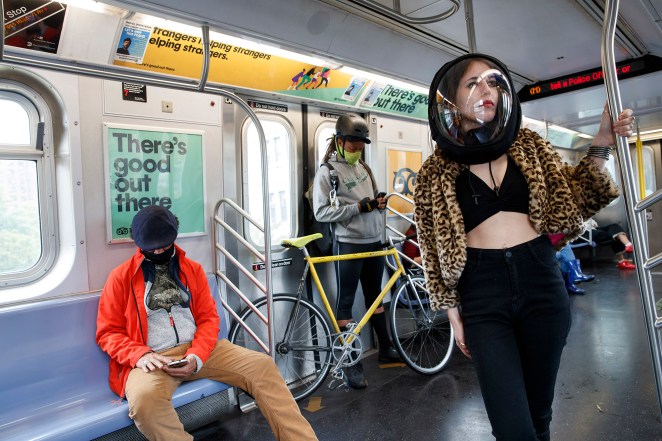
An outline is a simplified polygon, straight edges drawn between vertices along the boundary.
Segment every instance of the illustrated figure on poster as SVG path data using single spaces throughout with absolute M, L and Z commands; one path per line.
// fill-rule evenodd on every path
M 312 78 L 312 79 L 311 83 L 305 88 L 307 89 L 311 88 L 316 89 L 317 87 L 318 79 L 320 75 L 320 72 L 315 72 Z
M 311 82 L 316 69 L 316 67 L 311 67 L 313 68 L 309 69 L 301 79 L 299 83 L 296 87 L 297 90 L 301 87 L 306 85 Z
M 305 68 L 303 69 L 292 78 L 292 82 L 291 84 L 288 88 L 288 90 L 290 90 L 296 87 L 298 83 L 303 76 L 305 72 Z
M 126 37 L 123 41 L 121 47 L 118 47 L 116 52 L 117 54 L 130 55 L 129 48 L 132 42 L 131 38 Z
M 353 84 L 351 84 L 344 93 L 344 95 L 348 96 L 352 96 L 353 95 L 353 91 L 355 87 L 355 85 Z
M 321 80 L 319 84 L 318 84 L 316 88 L 319 88 L 323 83 L 327 88 L 330 79 L 329 77 L 331 70 L 328 68 L 323 68 L 320 74 Z

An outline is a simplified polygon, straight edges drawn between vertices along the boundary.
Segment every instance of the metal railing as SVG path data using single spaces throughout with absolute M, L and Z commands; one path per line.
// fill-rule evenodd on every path
M 409 216 L 402 213 L 395 208 L 389 205 L 389 203 L 392 199 L 402 201 L 411 206 L 413 211 L 414 201 L 397 192 L 394 192 L 386 196 L 387 202 L 387 206 L 383 213 L 384 217 L 385 232 L 384 233 L 383 242 L 387 241 L 389 236 L 393 236 L 401 238 L 406 237 L 406 234 L 401 232 L 401 229 L 389 223 L 389 219 L 400 220 L 404 222 L 407 227 L 406 231 L 411 226 L 416 226 L 416 222 Z M 407 262 L 414 268 L 418 268 L 421 272 L 423 269 L 422 265 L 416 262 L 405 254 L 402 249 L 397 249 L 400 258 L 403 262 Z M 420 249 L 419 243 L 408 238 L 407 242 L 415 246 Z
M 627 137 L 617 137 L 617 147 L 618 161 L 624 189 L 626 212 L 634 246 L 634 255 L 644 311 L 644 318 L 651 351 L 659 405 L 662 414 L 662 337 L 660 333 L 662 329 L 662 318 L 658 317 L 655 308 L 655 301 L 651 270 L 662 262 L 662 253 L 649 257 L 648 237 L 646 221 L 646 209 L 662 199 L 662 189 L 639 201 L 637 187 L 632 165 L 632 160 Z M 614 119 L 622 112 L 622 107 L 616 71 L 614 52 L 614 37 L 618 15 L 618 0 L 606 0 L 602 34 L 602 64 L 610 111 Z

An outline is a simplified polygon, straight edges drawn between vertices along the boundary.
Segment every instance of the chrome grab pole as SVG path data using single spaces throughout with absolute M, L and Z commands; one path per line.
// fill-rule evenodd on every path
M 641 201 L 637 201 L 636 183 L 633 171 L 631 154 L 626 137 L 617 137 L 617 151 L 619 167 L 622 179 L 626 210 L 634 247 L 634 256 L 644 310 L 644 315 L 646 330 L 648 335 L 658 396 L 658 402 L 662 415 L 662 342 L 661 337 L 662 319 L 657 319 L 651 269 L 662 262 L 662 254 L 649 259 L 648 238 L 645 214 L 646 208 L 660 199 L 658 192 Z M 614 56 L 614 38 L 618 13 L 618 0 L 606 0 L 602 34 L 602 65 L 611 118 L 617 118 L 622 109 Z

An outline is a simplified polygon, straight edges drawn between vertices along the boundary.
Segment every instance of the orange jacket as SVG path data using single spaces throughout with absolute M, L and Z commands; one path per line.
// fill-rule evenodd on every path
M 113 270 L 109 276 L 100 298 L 98 310 L 96 340 L 101 349 L 110 356 L 109 382 L 111 389 L 121 397 L 125 394 L 125 385 L 130 372 L 140 358 L 152 350 L 146 345 L 147 337 L 147 318 L 144 299 L 145 293 L 145 284 L 141 267 L 144 257 L 138 249 L 132 258 Z M 196 354 L 204 363 L 217 343 L 220 321 L 214 300 L 211 295 L 205 272 L 200 264 L 185 257 L 184 251 L 175 245 L 180 268 L 180 280 L 184 283 L 191 294 L 190 309 L 196 323 L 196 332 L 190 348 L 185 355 Z

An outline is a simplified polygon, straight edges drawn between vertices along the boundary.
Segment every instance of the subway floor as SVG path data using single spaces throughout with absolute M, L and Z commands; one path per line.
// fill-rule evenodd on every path
M 571 297 L 573 323 L 563 357 L 557 382 L 553 418 L 551 428 L 553 441 L 662 441 L 662 425 L 654 378 L 650 348 L 644 322 L 642 303 L 636 272 L 618 270 L 613 260 L 582 260 L 583 272 L 595 274 L 596 280 L 579 285 L 587 291 L 585 295 Z M 341 389 L 331 391 L 324 385 L 311 397 L 299 403 L 303 414 L 310 422 L 321 441 L 406 441 L 410 440 L 443 441 L 488 441 L 493 439 L 474 371 L 470 361 L 456 349 L 447 367 L 439 374 L 432 376 L 418 374 L 402 364 L 379 365 L 375 351 L 368 353 L 363 360 L 368 386 L 365 390 Z M 244 414 L 237 410 L 234 414 L 194 432 L 195 441 L 240 440 L 263 441 L 275 439 L 259 410 Z

